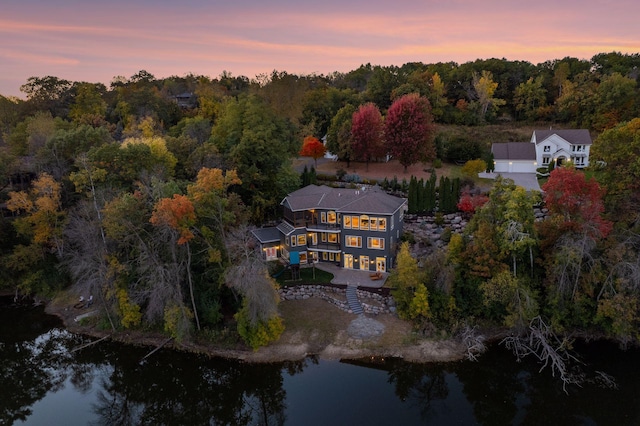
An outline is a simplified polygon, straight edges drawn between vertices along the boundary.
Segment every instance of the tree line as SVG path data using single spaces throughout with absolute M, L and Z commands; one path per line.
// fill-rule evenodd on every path
M 460 159 L 482 158 L 484 148 L 472 140 L 448 140 L 438 132 L 437 124 L 479 125 L 505 121 L 546 120 L 603 131 L 591 157 L 606 165 L 595 175 L 606 190 L 606 214 L 634 214 L 637 202 L 634 158 L 638 158 L 634 117 L 638 117 L 637 56 L 614 53 L 595 55 L 590 61 L 568 58 L 537 64 L 494 59 L 466 63 L 410 64 L 384 67 L 367 64 L 347 73 L 300 76 L 277 71 L 251 79 L 223 72 L 218 78 L 192 75 L 159 79 L 144 70 L 128 78 L 115 77 L 108 88 L 101 83 L 72 82 L 52 76 L 30 77 L 22 88 L 27 100 L 0 96 L 0 203 L 2 207 L 0 255 L 2 288 L 25 293 L 48 293 L 71 286 L 87 296 L 91 292 L 110 314 L 106 326 L 115 328 L 155 325 L 176 336 L 186 336 L 194 330 L 215 330 L 233 314 L 251 345 L 272 339 L 282 330 L 274 311 L 273 285 L 266 271 L 247 248 L 245 225 L 277 217 L 280 200 L 300 185 L 300 175 L 290 166 L 305 137 L 326 138 L 329 149 L 346 161 L 375 161 L 390 154 L 405 166 L 424 159 Z M 476 312 L 465 290 L 456 306 L 467 315 Z M 415 195 L 419 212 L 429 210 L 425 204 L 426 183 Z M 452 198 L 440 202 L 454 210 L 460 190 Z M 438 191 L 444 195 L 454 191 L 441 180 Z M 636 253 L 634 244 L 627 244 L 623 253 Z M 615 241 L 623 241 L 614 225 Z M 589 257 L 579 267 L 593 265 Z M 620 281 L 610 278 L 612 290 Z M 634 298 L 624 300 L 630 307 Z

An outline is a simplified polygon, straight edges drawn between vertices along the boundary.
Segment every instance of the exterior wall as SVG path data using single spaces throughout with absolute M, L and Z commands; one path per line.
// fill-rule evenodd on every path
M 338 213 L 333 210 L 323 209 L 310 210 L 303 212 L 293 212 L 285 205 L 284 210 L 284 220 L 296 228 L 286 237 L 281 229 L 280 250 L 280 256 L 288 260 L 291 252 L 299 252 L 302 264 L 310 262 L 314 256 L 318 261 L 334 262 L 341 266 L 361 270 L 374 271 L 379 270 L 386 271 L 394 266 L 396 249 L 403 230 L 403 219 L 406 208 L 406 202 L 392 215 L 386 214 L 377 214 L 363 215 L 359 213 Z M 363 216 L 370 218 L 384 218 L 386 223 L 384 232 L 377 229 L 361 229 L 360 221 Z M 347 228 L 343 226 L 345 216 L 358 216 L 358 229 Z M 360 238 L 360 247 L 348 247 L 346 244 L 348 236 Z M 331 236 L 335 236 L 335 243 L 330 241 Z M 321 237 L 324 233 L 326 241 Z M 367 261 L 365 267 L 360 266 Z M 382 248 L 375 247 L 383 244 Z M 335 223 L 332 219 L 335 214 Z M 375 241 L 368 238 L 375 238 Z
M 343 227 L 341 238 L 341 244 L 343 249 L 341 266 L 346 268 L 372 271 L 381 270 L 385 271 L 391 268 L 395 259 L 394 258 L 395 248 L 399 238 L 402 234 L 403 221 L 400 219 L 402 215 L 401 209 L 393 215 L 363 215 L 372 218 L 382 218 L 386 219 L 386 226 L 384 231 L 376 230 L 356 229 Z M 347 240 L 354 237 L 360 239 L 360 247 L 351 247 L 347 245 Z M 381 242 L 385 246 L 382 248 L 374 248 Z M 344 224 L 344 216 L 363 216 L 355 214 L 345 215 L 342 216 Z M 363 261 L 368 261 L 367 265 L 363 267 Z M 369 239 L 377 239 L 377 241 Z
M 557 161 L 558 158 L 563 157 L 574 162 L 578 168 L 587 167 L 589 164 L 590 145 L 576 145 L 575 147 L 570 143 L 564 139 L 556 135 L 552 135 L 546 139 L 536 144 L 536 157 L 538 165 L 541 167 L 547 166 L 551 160 Z M 576 161 L 576 157 L 582 158 L 582 164 L 578 164 L 580 160 Z M 550 161 L 545 161 L 546 156 Z
M 307 238 L 308 236 L 305 228 L 296 228 L 295 230 L 289 237 L 288 246 L 287 243 L 287 239 L 285 236 L 285 245 L 289 252 L 300 252 L 300 263 L 304 264 L 308 263 L 310 259 L 308 255 L 308 250 L 307 245 L 308 243 Z
M 279 247 L 279 243 L 278 241 L 272 242 L 260 244 L 260 249 L 262 254 L 263 260 L 270 261 L 274 261 L 281 257 L 281 253 Z

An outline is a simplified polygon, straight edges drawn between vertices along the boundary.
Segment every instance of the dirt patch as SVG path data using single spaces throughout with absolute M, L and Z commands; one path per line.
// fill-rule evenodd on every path
M 392 356 L 415 362 L 449 361 L 463 359 L 464 350 L 458 341 L 418 339 L 413 333 L 410 324 L 390 314 L 382 314 L 374 316 L 350 314 L 321 299 L 312 298 L 305 300 L 281 301 L 280 309 L 286 328 L 279 341 L 255 351 L 241 345 L 224 346 L 190 341 L 186 342 L 171 342 L 165 347 L 251 362 L 275 362 L 301 359 L 314 353 L 325 359 L 355 359 L 371 356 Z M 112 333 L 108 330 L 101 330 L 96 327 L 96 321 L 73 321 L 86 310 L 73 308 L 74 299 L 64 298 L 47 304 L 47 312 L 59 316 L 70 331 L 97 337 L 111 335 L 111 339 L 129 344 L 156 347 L 166 341 L 167 336 L 162 333 L 136 330 Z
M 388 162 L 383 162 L 369 163 L 368 167 L 365 163 L 351 162 L 348 168 L 346 162 L 336 161 L 326 162 L 318 165 L 317 171 L 324 174 L 335 175 L 338 170 L 343 169 L 349 174 L 358 174 L 361 178 L 372 179 L 382 181 L 385 177 L 391 181 L 395 175 L 401 182 L 403 178 L 409 180 L 412 176 L 416 176 L 418 180 L 421 178 L 428 179 L 431 175 L 432 164 L 428 163 L 420 163 L 409 166 L 405 172 L 404 167 L 396 160 L 392 160 Z M 450 165 L 444 164 L 442 168 L 434 169 L 438 178 L 441 176 L 451 176 L 455 168 Z

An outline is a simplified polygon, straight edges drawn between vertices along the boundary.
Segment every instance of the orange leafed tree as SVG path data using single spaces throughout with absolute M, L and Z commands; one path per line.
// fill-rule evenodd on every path
M 179 245 L 189 242 L 194 236 L 190 229 L 196 220 L 195 209 L 190 199 L 184 195 L 174 194 L 173 198 L 164 198 L 158 201 L 151 217 L 150 222 L 155 225 L 166 225 L 178 231 L 180 235 L 178 242 Z
M 317 169 L 317 159 L 322 157 L 326 154 L 326 149 L 322 142 L 315 137 L 311 136 L 306 136 L 303 141 L 303 145 L 299 153 L 300 156 L 305 157 L 313 157 L 315 166 Z

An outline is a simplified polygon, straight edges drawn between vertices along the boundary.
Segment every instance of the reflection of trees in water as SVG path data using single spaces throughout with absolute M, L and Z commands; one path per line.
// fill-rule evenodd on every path
M 151 356 L 143 366 L 138 362 L 149 350 L 105 342 L 76 351 L 87 340 L 62 330 L 54 329 L 42 319 L 48 317 L 39 309 L 38 318 L 22 318 L 22 314 L 0 309 L 0 321 L 16 321 L 16 315 L 20 315 L 19 324 L 0 333 L 0 424 L 8 424 L 27 419 L 32 413 L 32 405 L 69 382 L 79 393 L 89 393 L 94 385 L 98 387 L 93 405 L 97 425 L 217 424 L 242 425 L 256 424 L 279 425 L 285 422 L 286 393 L 283 387 L 283 371 L 293 375 L 303 371 L 308 362 L 318 362 L 314 359 L 281 364 L 255 365 L 178 353 L 170 351 L 161 351 Z
M 403 401 L 408 401 L 418 406 L 423 420 L 428 420 L 432 409 L 432 402 L 435 400 L 445 400 L 449 394 L 448 386 L 445 379 L 446 373 L 441 366 L 410 363 L 395 360 L 388 363 L 390 367 L 388 379 L 389 383 L 395 384 L 395 392 L 399 399 Z
M 456 375 L 463 385 L 463 392 L 472 405 L 476 419 L 481 424 L 513 424 L 519 409 L 519 405 L 527 404 L 528 399 L 526 395 L 528 391 L 526 383 L 531 374 L 523 368 L 523 364 L 514 362 L 511 354 L 499 348 L 493 348 L 481 356 L 478 362 L 468 362 L 460 363 L 455 370 Z
M 280 425 L 285 422 L 286 393 L 283 387 L 283 370 L 298 372 L 304 370 L 305 362 L 294 362 L 285 364 L 255 365 L 168 352 L 156 354 L 143 365 L 137 364 L 141 356 L 112 357 L 113 370 L 103 378 L 98 398 L 93 408 L 99 419 L 95 424 L 100 425 L 212 424 L 247 425 L 251 424 Z M 125 350 L 117 350 L 122 354 Z
M 72 358 L 69 354 L 69 349 L 79 340 L 72 338 L 71 334 L 59 329 L 54 329 L 49 331 L 42 330 L 29 340 L 0 342 L 0 395 L 0 424 L 12 424 L 19 420 L 25 420 L 32 413 L 31 406 L 42 398 L 49 392 L 54 392 L 60 389 L 70 374 Z M 20 336 L 27 336 L 21 332 Z M 6 320 L 0 317 L 0 321 Z

